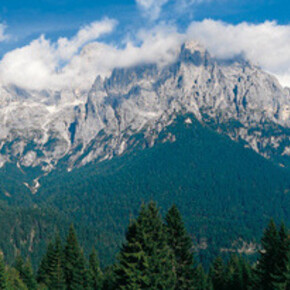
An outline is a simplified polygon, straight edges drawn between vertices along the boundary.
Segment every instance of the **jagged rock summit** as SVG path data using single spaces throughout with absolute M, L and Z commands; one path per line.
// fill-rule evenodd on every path
M 145 147 L 154 145 L 163 129 L 171 123 L 178 114 L 193 113 L 199 121 L 212 127 L 251 148 L 266 158 L 277 159 L 281 166 L 289 166 L 290 144 L 289 136 L 290 118 L 290 90 L 281 86 L 276 78 L 263 71 L 258 67 L 242 59 L 218 60 L 210 56 L 206 49 L 196 42 L 186 42 L 182 46 L 178 57 L 175 62 L 162 67 L 155 64 L 146 64 L 128 68 L 119 68 L 114 70 L 109 78 L 104 79 L 97 77 L 90 90 L 84 91 L 73 90 L 55 91 L 31 91 L 12 86 L 0 86 L 0 167 L 10 161 L 21 167 L 33 167 L 40 166 L 43 172 L 49 172 L 60 163 L 64 164 L 68 170 L 88 163 L 112 158 L 138 146 Z M 174 141 L 174 136 L 167 136 L 164 141 Z

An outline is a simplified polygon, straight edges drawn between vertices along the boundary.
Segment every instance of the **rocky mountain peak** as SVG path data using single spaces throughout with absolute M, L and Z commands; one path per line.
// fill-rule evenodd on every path
M 160 132 L 169 125 L 177 114 L 192 113 L 201 122 L 208 125 L 253 149 L 264 157 L 278 159 L 287 167 L 290 150 L 289 130 L 290 124 L 290 117 L 289 113 L 290 101 L 289 89 L 283 89 L 275 78 L 253 65 L 240 61 L 218 61 L 210 56 L 206 49 L 195 41 L 183 43 L 179 57 L 175 63 L 160 67 L 155 64 L 144 64 L 133 67 L 115 69 L 107 79 L 97 77 L 89 92 L 73 90 L 42 92 L 0 88 L 0 165 L 2 166 L 7 162 L 15 162 L 21 167 L 34 167 L 39 166 L 45 171 L 50 171 L 61 162 L 69 169 L 95 161 L 109 159 L 133 149 L 137 146 L 145 148 L 158 142 Z M 175 140 L 172 136 L 165 140 Z

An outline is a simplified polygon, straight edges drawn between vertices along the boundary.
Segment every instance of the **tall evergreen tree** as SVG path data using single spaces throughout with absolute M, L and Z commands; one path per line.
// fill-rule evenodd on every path
M 225 290 L 226 288 L 226 280 L 225 267 L 223 261 L 221 257 L 217 257 L 214 261 L 212 266 L 210 270 L 210 277 L 212 285 L 214 290 Z
M 115 269 L 116 279 L 116 287 L 120 289 L 144 289 L 149 288 L 150 284 L 148 273 L 147 273 L 149 265 L 148 264 L 148 258 L 145 253 L 139 240 L 140 225 L 134 220 L 130 225 L 126 235 L 126 242 L 123 246 L 120 253 L 119 258 L 119 263 Z
M 25 284 L 20 277 L 19 273 L 14 267 L 8 269 L 7 277 L 7 289 L 10 290 L 28 290 L 27 286 Z
M 54 247 L 53 245 L 53 251 L 48 257 L 48 267 L 49 279 L 48 283 L 49 289 L 56 289 L 54 290 L 61 289 L 65 289 L 65 281 L 63 268 L 64 266 L 64 257 L 61 239 L 59 235 L 56 235 Z
M 202 267 L 201 263 L 197 268 L 195 272 L 194 287 L 193 289 L 198 290 L 208 290 L 209 286 L 208 285 L 208 279 L 203 267 Z
M 175 289 L 176 278 L 174 270 L 174 258 L 173 253 L 167 243 L 166 231 L 159 212 L 154 202 L 150 202 L 147 206 L 143 205 L 136 221 L 133 221 L 129 227 L 126 237 L 126 241 L 121 250 L 119 260 L 120 261 L 115 272 L 117 277 L 118 289 Z M 128 288 L 130 284 L 132 288 Z M 138 277 L 137 281 L 135 277 Z
M 50 273 L 50 266 L 52 262 L 52 258 L 54 253 L 54 246 L 52 242 L 49 242 L 48 247 L 47 245 L 47 250 L 42 259 L 39 267 L 37 273 L 37 282 L 48 286 L 49 285 Z
M 37 289 L 37 283 L 35 278 L 34 275 L 31 264 L 29 260 L 27 260 L 23 267 L 22 276 L 23 277 L 21 277 L 23 281 L 26 285 L 29 290 L 33 290 Z
M 280 241 L 279 234 L 277 230 L 276 226 L 273 220 L 271 220 L 268 226 L 265 231 L 261 241 L 263 249 L 260 252 L 260 258 L 259 258 L 256 270 L 257 278 L 255 284 L 256 289 L 273 290 L 273 282 L 275 281 L 275 277 L 277 273 L 277 268 L 279 263 L 278 258 L 279 260 L 279 251 Z
M 279 232 L 279 243 L 277 246 L 277 255 L 278 255 L 276 264 L 272 274 L 271 273 L 272 281 L 272 285 L 273 289 L 287 289 L 287 275 L 289 264 L 290 244 L 290 240 L 288 231 L 284 223 L 282 223 Z
M 7 275 L 6 271 L 5 266 L 4 258 L 2 253 L 0 253 L 0 289 L 4 289 L 3 290 L 7 289 Z
M 23 258 L 19 255 L 18 255 L 15 260 L 14 267 L 17 271 L 19 274 L 19 276 L 20 278 L 29 290 L 33 290 L 36 289 L 37 285 L 36 281 L 34 277 L 33 272 L 31 265 L 29 261 L 25 262 L 24 262 Z
M 251 270 L 249 265 L 243 258 L 239 257 L 236 255 L 232 255 L 228 263 L 226 276 L 226 288 L 230 290 L 230 289 L 243 290 L 249 289 L 249 288 L 251 284 Z
M 192 249 L 193 247 L 191 239 L 188 234 L 186 230 L 179 211 L 175 205 L 173 205 L 168 212 L 166 216 L 166 224 L 168 240 L 169 245 L 173 251 L 175 257 L 176 263 L 174 266 L 176 267 L 176 285 L 175 289 L 194 289 L 194 278 L 195 274 L 194 267 L 194 259 Z
M 21 280 L 23 276 L 24 267 L 24 263 L 25 264 L 23 259 L 21 255 L 17 255 L 15 259 L 14 266 L 14 267 L 18 272 L 20 276 Z
M 83 279 L 82 274 L 84 270 L 82 263 L 82 255 L 80 247 L 78 243 L 77 236 L 73 225 L 71 225 L 69 231 L 65 247 L 64 254 L 64 271 L 67 288 L 69 290 L 75 290 L 84 289 L 84 283 Z
M 102 285 L 103 275 L 101 270 L 100 267 L 98 256 L 96 251 L 94 247 L 89 257 L 89 274 L 91 279 L 92 287 L 95 290 L 97 290 L 102 289 Z

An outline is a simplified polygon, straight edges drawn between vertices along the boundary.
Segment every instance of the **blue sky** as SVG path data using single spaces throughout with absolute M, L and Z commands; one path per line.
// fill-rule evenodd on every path
M 176 50 L 185 40 L 196 40 L 206 47 L 213 56 L 220 58 L 229 58 L 242 54 L 249 60 L 278 77 L 282 84 L 290 87 L 290 1 L 267 0 L 122 0 L 0 0 L 0 81 L 5 84 L 11 83 L 31 89 L 44 89 L 54 86 L 62 87 L 92 82 L 97 75 L 107 76 L 114 67 L 126 67 L 145 62 L 165 62 L 174 60 Z

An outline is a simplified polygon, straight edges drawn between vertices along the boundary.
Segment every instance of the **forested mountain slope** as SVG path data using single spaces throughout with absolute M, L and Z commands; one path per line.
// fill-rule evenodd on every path
M 161 132 L 158 143 L 153 147 L 145 149 L 136 149 L 129 153 L 98 164 L 91 164 L 69 172 L 59 169 L 40 180 L 40 191 L 32 197 L 30 207 L 41 210 L 45 218 L 46 228 L 60 228 L 62 232 L 68 228 L 63 220 L 74 222 L 80 231 L 80 239 L 88 251 L 93 243 L 97 244 L 102 260 L 105 264 L 113 259 L 122 240 L 124 230 L 128 224 L 130 216 L 135 216 L 142 202 L 154 199 L 166 211 L 174 202 L 179 207 L 188 230 L 195 242 L 196 249 L 204 259 L 215 254 L 239 248 L 242 252 L 254 253 L 256 249 L 255 241 L 261 236 L 263 228 L 272 216 L 279 221 L 283 219 L 288 225 L 290 221 L 290 173 L 288 169 L 277 166 L 251 150 L 225 136 L 218 134 L 207 126 L 199 123 L 192 114 L 177 115 L 172 124 Z M 32 255 L 37 258 L 41 247 L 40 240 L 47 238 L 52 233 L 38 230 L 41 226 L 35 231 Z M 25 228 L 27 238 L 31 234 L 32 223 L 26 223 Z M 12 237 L 8 230 L 2 237 L 2 243 Z M 43 218 L 38 219 L 34 214 L 39 224 L 43 224 Z M 51 214 L 49 208 L 54 208 L 55 214 Z M 7 217 L 3 214 L 3 223 Z M 143 138 L 140 133 L 136 138 Z M 250 247 L 248 242 L 254 242 Z M 170 141 L 164 142 L 168 137 Z

